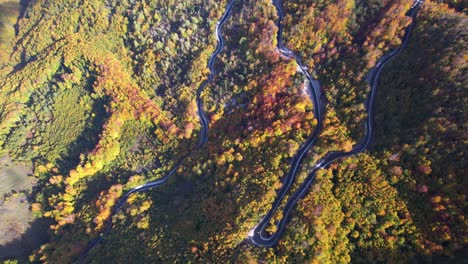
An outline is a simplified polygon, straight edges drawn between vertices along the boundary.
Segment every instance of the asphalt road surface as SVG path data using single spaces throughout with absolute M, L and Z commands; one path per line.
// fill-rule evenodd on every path
M 207 142 L 208 134 L 208 120 L 203 109 L 203 102 L 201 98 L 201 94 L 208 84 L 213 81 L 216 72 L 214 67 L 214 63 L 217 57 L 224 47 L 225 44 L 221 30 L 223 25 L 230 16 L 235 0 L 231 0 L 226 6 L 224 14 L 217 22 L 216 27 L 215 35 L 217 39 L 217 46 L 215 50 L 211 55 L 207 64 L 210 73 L 207 79 L 198 87 L 196 95 L 197 107 L 198 115 L 201 126 L 201 129 L 199 137 L 199 142 L 194 150 L 195 151 L 200 149 Z M 99 235 L 99 237 L 90 242 L 86 249 L 82 254 L 78 262 L 83 261 L 87 254 L 94 248 L 103 241 L 105 235 L 111 231 L 113 225 L 112 222 L 112 218 L 121 208 L 126 202 L 130 195 L 134 193 L 147 191 L 159 187 L 168 181 L 180 166 L 185 159 L 193 153 L 193 150 L 179 159 L 172 169 L 161 178 L 157 180 L 140 185 L 132 189 L 119 199 L 119 200 L 114 206 L 111 214 L 107 221 L 107 226 L 104 232 Z
M 296 60 L 302 72 L 307 78 L 312 85 L 311 86 L 316 117 L 318 121 L 317 128 L 302 147 L 298 151 L 291 165 L 291 169 L 286 178 L 269 212 L 262 219 L 259 224 L 250 231 L 248 237 L 253 245 L 264 247 L 272 247 L 277 243 L 284 231 L 291 212 L 299 200 L 303 198 L 307 193 L 311 185 L 315 180 L 317 171 L 330 165 L 333 161 L 359 153 L 365 150 L 371 141 L 374 124 L 373 121 L 374 116 L 373 109 L 376 91 L 380 75 L 385 65 L 393 58 L 400 53 L 407 43 L 414 25 L 414 20 L 418 9 L 422 4 L 423 0 L 416 0 L 406 14 L 413 18 L 412 22 L 405 31 L 405 33 L 402 44 L 399 48 L 383 56 L 376 66 L 371 72 L 369 78 L 369 82 L 371 89 L 366 103 L 367 115 L 365 122 L 365 134 L 362 140 L 357 144 L 348 152 L 333 152 L 327 153 L 323 159 L 319 160 L 310 172 L 308 176 L 298 189 L 288 200 L 282 212 L 282 219 L 276 222 L 276 232 L 270 235 L 266 230 L 271 220 L 278 208 L 284 198 L 285 194 L 289 190 L 297 172 L 299 166 L 305 154 L 315 141 L 321 129 L 322 121 L 320 114 L 320 102 L 318 97 L 318 93 L 310 75 L 302 64 L 299 58 L 293 52 L 283 45 L 281 36 L 282 32 L 282 20 L 284 16 L 284 11 L 280 0 L 272 0 L 278 12 L 278 19 L 276 23 L 278 27 L 278 49 L 283 55 Z

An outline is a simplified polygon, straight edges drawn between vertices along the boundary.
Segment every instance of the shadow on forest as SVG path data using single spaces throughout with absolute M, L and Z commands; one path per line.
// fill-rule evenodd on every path
M 108 119 L 110 115 L 106 110 L 104 106 L 109 103 L 109 98 L 94 100 L 91 111 L 96 115 L 92 120 L 89 120 L 87 125 L 74 142 L 68 147 L 69 151 L 58 160 L 56 162 L 59 172 L 64 175 L 68 174 L 70 170 L 76 168 L 80 162 L 80 155 L 83 153 L 88 153 L 95 149 L 99 142 L 101 133 L 102 133 L 104 124 Z M 84 88 L 89 90 L 95 78 L 89 78 Z
M 462 105 L 457 97 L 455 83 L 446 76 L 450 74 L 441 67 L 447 64 L 443 61 L 451 57 L 452 50 L 445 48 L 455 41 L 458 36 L 445 34 L 450 30 L 446 23 L 439 23 L 439 27 L 421 29 L 416 27 L 411 39 L 404 51 L 388 65 L 388 69 L 382 73 L 375 109 L 376 113 L 375 123 L 376 127 L 373 145 L 369 150 L 370 154 L 380 159 L 385 151 L 389 151 L 395 154 L 400 154 L 403 145 L 408 144 L 416 149 L 422 137 L 427 139 L 426 133 L 431 130 L 426 128 L 437 124 L 437 120 L 441 115 L 438 111 L 442 109 L 443 117 L 457 123 L 461 122 L 457 110 L 462 112 Z M 412 173 L 417 185 L 428 185 L 430 190 L 428 193 L 418 193 L 410 183 L 396 183 L 400 197 L 404 200 L 413 218 L 415 226 L 424 233 L 432 234 L 428 229 L 428 222 L 434 221 L 436 217 L 432 207 L 428 202 L 431 194 L 440 192 L 437 178 L 443 176 L 448 167 L 460 161 L 449 150 L 443 149 L 444 142 L 456 141 L 455 135 L 445 134 L 447 135 L 431 135 L 426 145 L 434 152 L 447 156 L 446 160 L 436 159 L 432 160 L 433 176 L 424 178 L 417 177 Z M 454 252 L 454 257 L 431 255 L 418 255 L 412 261 L 416 263 L 461 263 L 466 252 L 460 251 Z M 415 153 L 403 153 L 400 164 L 405 164 L 407 169 L 416 171 Z M 450 246 L 444 241 L 441 246 Z M 434 89 L 440 89 L 439 93 L 434 93 Z M 434 54 L 434 49 L 440 52 Z M 444 38 L 433 36 L 445 36 Z M 428 239 L 438 239 L 429 237 Z

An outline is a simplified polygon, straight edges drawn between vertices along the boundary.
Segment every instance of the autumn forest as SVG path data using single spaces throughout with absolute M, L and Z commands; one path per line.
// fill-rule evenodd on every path
M 465 155 L 468 140 L 467 121 L 468 55 L 466 51 L 468 17 L 465 1 L 449 0 L 273 0 L 90 0 L 0 0 L 0 181 L 20 175 L 19 165 L 31 187 L 20 189 L 0 182 L 0 212 L 14 203 L 16 197 L 26 197 L 18 205 L 30 214 L 23 233 L 11 226 L 21 220 L 8 220 L 0 215 L 0 233 L 12 230 L 0 243 L 0 262 L 14 263 L 462 263 L 468 255 L 467 189 Z M 38 226 L 41 240 L 18 253 L 9 249 L 29 244 Z M 279 237 L 268 246 L 266 237 Z

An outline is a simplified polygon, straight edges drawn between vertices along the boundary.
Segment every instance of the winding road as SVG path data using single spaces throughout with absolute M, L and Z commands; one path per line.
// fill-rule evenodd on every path
M 89 243 L 85 251 L 81 255 L 79 261 L 84 259 L 89 252 L 91 250 L 101 243 L 106 235 L 111 231 L 113 225 L 112 218 L 121 208 L 126 202 L 130 195 L 134 193 L 147 191 L 151 189 L 157 188 L 167 182 L 180 166 L 185 159 L 195 151 L 199 150 L 207 142 L 208 136 L 208 120 L 203 109 L 203 102 L 201 98 L 201 94 L 209 83 L 213 81 L 216 73 L 214 66 L 215 60 L 224 47 L 225 43 L 221 31 L 224 24 L 230 16 L 235 0 L 230 0 L 226 7 L 223 15 L 216 24 L 215 33 L 217 41 L 217 46 L 215 50 L 211 55 L 208 61 L 207 66 L 210 72 L 207 80 L 203 81 L 198 88 L 196 94 L 196 98 L 198 115 L 201 126 L 199 137 L 199 141 L 194 150 L 191 151 L 180 158 L 175 164 L 172 169 L 161 178 L 138 186 L 130 190 L 123 196 L 119 200 L 114 206 L 110 216 L 107 220 L 107 226 L 104 232 L 103 232 L 95 239 Z
M 296 177 L 301 164 L 306 155 L 306 154 L 316 141 L 322 129 L 323 124 L 322 111 L 321 113 L 322 107 L 320 103 L 320 87 L 317 80 L 313 79 L 307 69 L 298 55 L 297 55 L 283 44 L 282 34 L 283 32 L 282 21 L 284 17 L 284 13 L 282 5 L 278 0 L 273 0 L 273 3 L 277 9 L 278 17 L 276 24 L 278 28 L 277 39 L 277 50 L 284 56 L 295 60 L 301 72 L 306 78 L 308 85 L 308 90 L 314 109 L 314 116 L 317 121 L 317 125 L 312 133 L 301 146 L 298 150 L 296 154 L 292 159 L 290 169 L 287 175 L 283 180 L 281 189 L 278 191 L 277 196 L 269 212 L 263 217 L 261 221 L 249 234 L 249 236 L 253 244 L 266 247 L 274 245 L 280 236 L 278 232 L 274 235 L 270 237 L 264 237 L 265 230 L 274 214 L 277 210 L 285 196 L 291 187 Z
M 262 219 L 259 224 L 250 231 L 248 237 L 253 245 L 264 247 L 272 247 L 277 243 L 284 231 L 292 210 L 296 205 L 298 201 L 306 195 L 311 185 L 315 180 L 317 171 L 330 165 L 333 161 L 359 153 L 365 150 L 371 141 L 374 124 L 373 121 L 374 114 L 373 109 L 378 82 L 383 68 L 390 60 L 400 53 L 407 44 L 412 30 L 414 26 L 414 19 L 418 9 L 422 4 L 423 0 L 416 0 L 409 10 L 406 14 L 412 18 L 411 24 L 406 28 L 403 40 L 402 45 L 395 50 L 385 55 L 371 72 L 369 76 L 369 82 L 371 89 L 366 103 L 367 115 L 365 122 L 365 134 L 362 140 L 357 144 L 348 152 L 330 152 L 326 154 L 324 158 L 318 161 L 310 172 L 308 176 L 298 189 L 289 199 L 284 207 L 282 219 L 276 223 L 276 232 L 269 236 L 266 229 L 282 201 L 287 191 L 289 190 L 297 172 L 299 166 L 305 154 L 315 141 L 321 129 L 322 123 L 322 118 L 320 115 L 320 102 L 318 95 L 317 87 L 314 87 L 314 83 L 300 59 L 290 50 L 283 45 L 282 38 L 282 27 L 281 23 L 284 17 L 284 10 L 279 0 L 273 0 L 273 3 L 277 10 L 278 16 L 277 24 L 278 28 L 278 49 L 283 55 L 296 60 L 302 73 L 306 76 L 309 82 L 309 87 L 312 91 L 314 105 L 316 117 L 318 122 L 317 127 L 310 137 L 306 141 L 306 142 L 298 151 L 292 162 L 290 170 L 269 212 Z
M 216 74 L 214 63 L 217 57 L 222 50 L 225 44 L 224 40 L 222 36 L 221 29 L 223 25 L 229 17 L 235 0 L 231 0 L 227 5 L 224 14 L 216 24 L 215 33 L 217 40 L 217 46 L 215 50 L 211 55 L 208 61 L 207 65 L 210 72 L 208 79 L 203 82 L 197 90 L 196 97 L 198 113 L 201 126 L 201 130 L 199 138 L 199 142 L 196 148 L 198 150 L 207 142 L 208 138 L 208 121 L 206 116 L 203 110 L 203 102 L 201 98 L 201 95 L 207 85 L 212 82 Z
M 273 235 L 268 235 L 266 230 L 271 219 L 281 204 L 286 194 L 290 189 L 296 177 L 301 164 L 309 150 L 316 141 L 322 129 L 323 124 L 322 111 L 322 106 L 320 102 L 320 87 L 317 80 L 313 79 L 308 71 L 306 66 L 302 63 L 301 58 L 283 44 L 282 35 L 282 21 L 284 17 L 284 11 L 280 0 L 272 0 L 277 10 L 278 16 L 276 23 L 278 27 L 277 42 L 277 49 L 284 56 L 295 60 L 301 72 L 307 80 L 310 98 L 314 106 L 314 115 L 317 121 L 317 126 L 298 150 L 291 163 L 291 167 L 287 175 L 283 180 L 282 188 L 278 191 L 277 196 L 269 212 L 265 215 L 257 226 L 253 228 L 249 234 L 249 238 L 253 245 L 264 247 L 270 247 L 275 245 L 283 233 L 291 212 L 299 200 L 304 196 L 315 179 L 317 171 L 326 167 L 335 160 L 359 153 L 365 150 L 371 141 L 373 129 L 373 108 L 378 81 L 383 67 L 405 47 L 414 26 L 414 18 L 423 1 L 417 0 L 407 13 L 413 20 L 405 32 L 403 43 L 399 48 L 386 55 L 377 64 L 370 74 L 369 81 L 371 88 L 366 105 L 368 115 L 365 121 L 365 137 L 348 152 L 330 152 L 322 159 L 318 161 L 306 179 L 295 193 L 288 200 L 283 211 L 283 218 L 276 224 L 277 230 Z M 199 150 L 208 141 L 208 120 L 203 110 L 203 102 L 200 96 L 208 84 L 213 81 L 216 74 L 214 67 L 215 60 L 225 45 L 221 31 L 224 24 L 230 16 L 235 0 L 230 0 L 226 7 L 223 15 L 216 24 L 215 33 L 217 40 L 217 47 L 208 60 L 207 67 L 210 73 L 207 79 L 201 83 L 196 92 L 196 99 L 199 119 L 201 126 L 199 141 L 194 150 L 181 157 L 175 164 L 173 168 L 160 179 L 135 187 L 122 196 L 114 206 L 110 216 L 107 221 L 107 227 L 98 237 L 89 243 L 87 248 L 80 256 L 81 261 L 94 248 L 103 241 L 105 235 L 111 231 L 113 225 L 112 218 L 123 206 L 131 194 L 150 190 L 159 187 L 168 181 L 185 159 L 195 151 Z

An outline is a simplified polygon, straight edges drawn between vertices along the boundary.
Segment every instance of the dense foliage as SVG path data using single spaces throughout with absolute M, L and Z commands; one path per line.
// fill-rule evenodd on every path
M 247 242 L 247 234 L 268 210 L 297 150 L 317 124 L 304 79 L 293 60 L 280 56 L 276 49 L 276 10 L 270 0 L 235 1 L 232 13 L 223 29 L 226 45 L 216 61 L 216 77 L 203 93 L 204 109 L 209 119 L 208 142 L 198 151 L 191 153 L 168 183 L 157 189 L 132 195 L 125 206 L 112 219 L 114 226 L 102 243 L 90 252 L 87 260 L 94 263 L 136 261 L 140 262 L 289 263 L 404 262 L 462 260 L 467 243 L 465 170 L 467 59 L 465 49 L 467 19 L 462 1 L 426 1 L 417 15 L 417 22 L 409 43 L 401 54 L 386 66 L 379 84 L 376 108 L 376 129 L 372 146 L 364 153 L 338 161 L 320 172 L 306 197 L 299 202 L 279 244 L 272 248 L 258 248 Z M 200 127 L 197 113 L 196 90 L 208 75 L 207 62 L 216 45 L 215 27 L 228 1 L 201 0 L 185 1 L 159 0 L 51 1 L 0 1 L 0 23 L 0 154 L 34 162 L 34 175 L 39 181 L 33 200 L 34 211 L 51 221 L 49 242 L 31 254 L 29 261 L 67 263 L 77 259 L 89 243 L 107 227 L 112 208 L 121 196 L 135 186 L 162 177 L 176 162 L 196 145 Z M 369 88 L 366 76 L 384 54 L 397 47 L 410 20 L 405 14 L 412 2 L 400 0 L 371 1 L 361 0 L 311 1 L 285 1 L 284 40 L 286 45 L 297 53 L 321 83 L 324 112 L 324 126 L 318 141 L 307 154 L 291 192 L 302 182 L 316 161 L 329 151 L 350 149 L 362 138 L 366 98 Z

